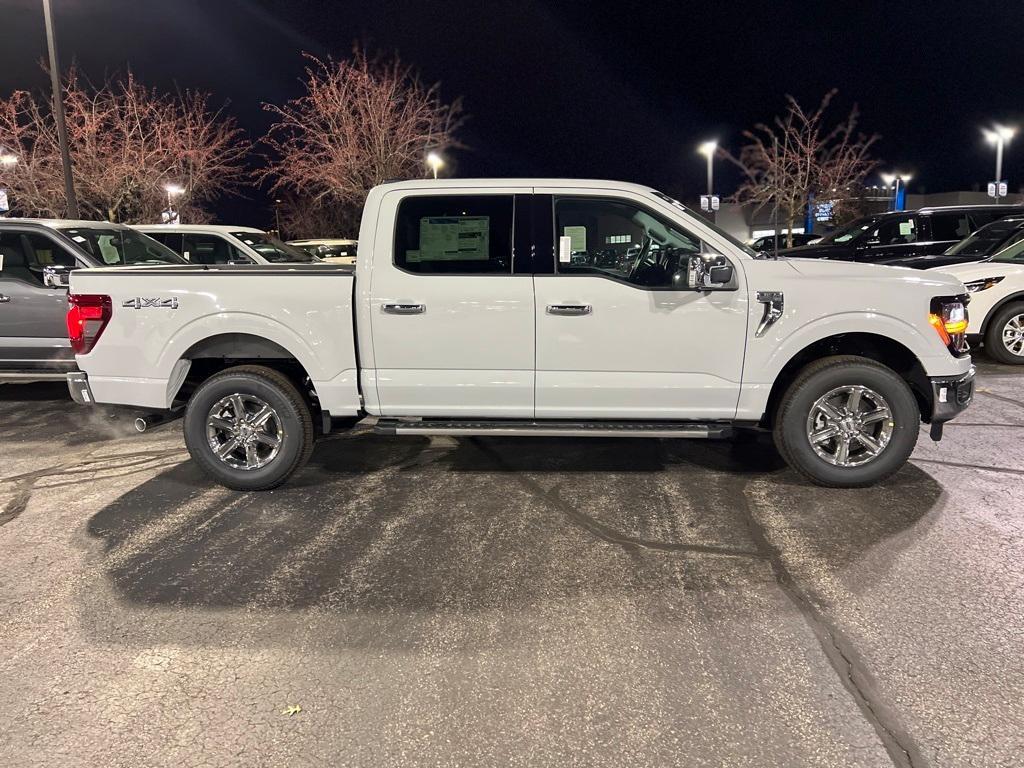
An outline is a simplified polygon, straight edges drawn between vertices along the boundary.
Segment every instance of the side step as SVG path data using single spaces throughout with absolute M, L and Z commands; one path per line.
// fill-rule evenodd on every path
M 375 433 L 387 435 L 511 436 L 562 437 L 639 437 L 662 438 L 731 438 L 733 431 L 731 425 L 725 422 L 675 422 L 522 420 L 503 419 L 495 420 L 410 419 L 379 418 L 374 428 Z

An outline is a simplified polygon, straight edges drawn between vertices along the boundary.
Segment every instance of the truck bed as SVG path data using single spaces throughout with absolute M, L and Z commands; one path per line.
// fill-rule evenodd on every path
M 110 297 L 112 315 L 93 350 L 78 357 L 87 372 L 95 401 L 158 409 L 169 408 L 195 360 L 219 355 L 247 359 L 292 356 L 308 375 L 325 411 L 337 416 L 356 414 L 359 409 L 352 301 L 355 277 L 351 265 L 298 264 L 290 265 L 179 265 L 76 270 L 71 276 L 71 294 L 102 294 Z

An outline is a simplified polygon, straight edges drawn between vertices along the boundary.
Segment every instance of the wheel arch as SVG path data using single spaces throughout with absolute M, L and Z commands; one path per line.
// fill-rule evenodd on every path
M 1001 299 L 989 309 L 982 321 L 978 334 L 983 337 L 987 332 L 992 318 L 1007 305 L 1016 301 L 1020 301 L 1024 302 L 1024 290 L 1020 290 Z
M 918 402 L 924 421 L 931 420 L 932 398 L 928 377 L 918 356 L 902 342 L 879 334 L 864 332 L 848 332 L 835 334 L 818 339 L 806 345 L 788 359 L 776 377 L 770 390 L 761 425 L 772 428 L 777 409 L 783 395 L 805 366 L 824 357 L 847 355 L 862 357 L 882 364 L 893 370 L 907 382 Z

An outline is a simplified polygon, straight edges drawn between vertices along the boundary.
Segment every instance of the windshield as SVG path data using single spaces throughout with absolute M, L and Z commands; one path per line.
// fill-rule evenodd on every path
M 762 259 L 765 257 L 753 249 L 749 246 L 739 241 L 732 235 L 716 226 L 713 222 L 702 218 L 701 223 L 729 242 L 733 245 L 752 257 Z M 657 197 L 684 212 L 688 214 L 693 215 L 685 206 L 678 201 L 656 190 L 652 190 Z
M 953 246 L 946 251 L 946 255 L 975 256 L 983 256 L 991 254 L 1004 244 L 1008 237 L 1021 227 L 1021 222 L 1017 221 L 1010 222 L 1000 221 L 981 228 L 971 235 Z
M 117 228 L 85 227 L 59 228 L 59 230 L 76 243 L 102 266 L 149 265 L 188 264 L 185 260 L 173 251 L 155 240 L 134 230 Z
M 868 229 L 877 221 L 879 217 L 873 216 L 858 219 L 845 227 L 839 229 L 821 238 L 817 244 L 821 245 L 828 244 L 842 244 L 850 241 Z
M 1022 230 L 1013 238 L 999 251 L 994 255 L 992 260 L 998 262 L 1012 262 L 1019 263 L 1024 262 L 1024 230 Z
M 314 263 L 320 261 L 304 250 L 294 247 L 264 233 L 239 231 L 230 234 L 254 250 L 269 262 L 280 263 Z

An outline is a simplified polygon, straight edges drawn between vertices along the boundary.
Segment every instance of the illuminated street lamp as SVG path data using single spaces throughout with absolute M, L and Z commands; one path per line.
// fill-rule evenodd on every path
M 713 159 L 718 146 L 716 141 L 712 140 L 701 143 L 698 148 L 698 153 L 704 155 L 707 160 L 707 193 L 709 197 L 713 194 Z
M 1016 129 L 1010 127 L 998 125 L 994 125 L 992 129 L 983 129 L 983 134 L 988 142 L 995 145 L 996 149 L 996 173 L 995 177 L 996 191 L 995 198 L 997 205 L 1000 199 L 999 188 L 1002 181 L 1002 165 L 1004 145 L 1010 141 L 1016 133 Z
M 438 170 L 444 166 L 444 161 L 440 155 L 435 152 L 429 152 L 426 158 L 427 165 L 432 169 L 434 179 L 438 179 Z
M 0 163 L 3 167 L 10 168 L 17 164 L 18 160 L 17 156 L 4 150 L 0 149 Z
M 882 173 L 880 176 L 886 187 L 891 188 L 893 192 L 892 198 L 893 210 L 897 210 L 899 195 L 899 188 L 902 181 L 904 192 L 907 184 L 913 177 L 910 173 L 897 172 L 890 173 Z
M 167 223 L 175 223 L 173 205 L 172 199 L 184 193 L 185 189 L 180 185 L 173 183 L 169 183 L 164 186 L 167 196 L 168 204 L 167 219 Z M 181 223 L 179 213 L 177 223 Z

